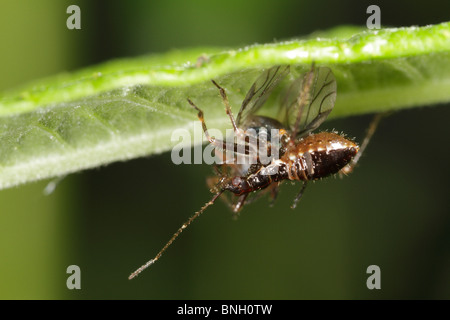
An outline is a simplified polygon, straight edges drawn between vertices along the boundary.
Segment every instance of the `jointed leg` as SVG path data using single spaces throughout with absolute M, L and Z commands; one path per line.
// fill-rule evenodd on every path
M 219 141 L 209 135 L 204 118 L 204 114 L 202 110 L 200 109 L 188 98 L 189 99 L 187 99 L 190 105 L 198 111 L 198 117 L 202 125 L 203 130 L 207 139 L 211 144 L 220 146 L 221 147 L 223 143 L 223 142 L 219 140 Z
M 272 207 L 274 204 L 276 200 L 278 195 L 280 182 L 276 182 L 278 183 L 273 183 L 274 186 L 270 188 L 271 193 L 271 197 L 270 206 Z
M 213 80 L 211 80 L 214 85 L 219 89 L 222 99 L 226 109 L 226 112 L 230 119 L 233 126 L 235 132 L 238 132 L 238 128 L 237 128 L 235 120 L 233 116 L 225 90 L 221 87 Z
M 305 74 L 302 84 L 302 88 L 301 93 L 297 99 L 296 104 L 298 104 L 298 107 L 296 106 L 298 113 L 293 129 L 291 133 L 291 137 L 289 143 L 293 145 L 299 131 L 300 124 L 303 114 L 303 110 L 311 100 L 310 94 L 310 90 L 313 85 L 314 81 L 315 71 L 315 64 L 313 61 L 311 68 L 309 72 Z
M 237 216 L 239 212 L 242 208 L 247 197 L 248 197 L 249 193 L 242 194 L 244 195 L 239 196 L 238 200 L 233 204 L 232 208 L 234 215 L 234 217 L 238 217 Z
M 375 132 L 378 125 L 382 117 L 386 116 L 386 113 L 380 113 L 375 115 L 371 122 L 369 126 L 365 137 L 360 147 L 359 151 L 356 155 L 351 162 L 351 163 L 344 167 L 341 171 L 343 174 L 347 174 L 352 172 L 355 167 L 361 156 L 365 150 L 372 137 Z
M 294 200 L 294 201 L 291 207 L 293 209 L 295 209 L 299 200 L 300 200 L 303 195 L 304 191 L 305 190 L 307 185 L 307 181 L 304 181 L 302 187 L 300 191 Z
M 208 141 L 213 145 L 221 149 L 226 151 L 231 150 L 235 153 L 241 153 L 243 152 L 239 152 L 240 148 L 238 148 L 238 145 L 234 143 L 228 143 L 224 141 L 217 139 L 214 137 L 210 136 L 204 119 L 204 115 L 203 111 L 199 108 L 188 98 L 187 100 L 192 107 L 198 111 L 198 117 L 202 125 L 203 130 Z M 234 120 L 230 110 L 230 119 L 232 120 L 234 127 L 235 125 Z M 244 154 L 248 154 L 248 148 L 244 148 L 243 153 Z

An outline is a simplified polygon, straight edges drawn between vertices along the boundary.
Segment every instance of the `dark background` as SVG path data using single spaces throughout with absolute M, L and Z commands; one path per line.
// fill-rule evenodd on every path
M 276 205 L 270 209 L 266 198 L 247 206 L 235 222 L 228 209 L 221 201 L 211 208 L 184 233 L 156 265 L 133 281 L 126 280 L 129 273 L 155 255 L 181 224 L 211 198 L 204 180 L 212 171 L 207 165 L 173 165 L 169 153 L 107 166 L 72 175 L 61 181 L 53 194 L 43 196 L 46 181 L 0 191 L 0 298 L 72 298 L 98 299 L 121 298 L 170 299 L 381 299 L 450 298 L 450 215 L 448 202 L 449 110 L 447 105 L 402 111 L 384 120 L 355 172 L 345 179 L 331 178 L 310 185 L 295 212 L 289 208 L 299 186 L 284 185 Z M 8 89 L 31 80 L 117 58 L 164 52 L 171 49 L 201 46 L 235 47 L 286 39 L 345 24 L 366 25 L 366 8 L 371 4 L 380 5 L 382 25 L 394 27 L 433 24 L 450 20 L 450 2 L 438 1 L 250 1 L 59 1 L 3 0 L 0 4 L 0 89 Z M 361 141 L 371 116 L 328 121 L 324 127 L 343 131 Z M 73 264 L 80 266 L 82 289 L 71 291 L 66 288 L 66 267 Z M 82 30 L 68 30 L 66 9 L 72 3 L 81 7 Z M 381 290 L 368 291 L 366 268 L 373 264 L 381 267 Z

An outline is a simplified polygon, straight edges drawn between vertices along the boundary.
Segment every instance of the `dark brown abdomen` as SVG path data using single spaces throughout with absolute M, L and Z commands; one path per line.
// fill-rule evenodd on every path
M 281 159 L 286 165 L 286 169 L 290 180 L 316 180 L 334 174 L 338 172 L 349 163 L 359 150 L 359 146 L 354 142 L 345 138 L 337 133 L 321 132 L 321 133 L 309 135 L 300 140 L 287 150 Z

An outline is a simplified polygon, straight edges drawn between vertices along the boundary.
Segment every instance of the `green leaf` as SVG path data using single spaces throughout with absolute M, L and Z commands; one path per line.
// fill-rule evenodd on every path
M 308 69 L 313 61 L 320 65 L 327 65 L 334 71 L 337 80 L 338 90 L 336 106 L 330 116 L 338 117 L 442 103 L 450 101 L 450 22 L 432 26 L 366 31 L 352 27 L 340 27 L 326 32 L 316 33 L 305 39 L 251 46 L 238 49 L 203 48 L 175 51 L 164 54 L 109 62 L 69 74 L 63 74 L 0 95 L 0 189 L 31 181 L 58 176 L 119 161 L 168 151 L 180 141 L 170 141 L 174 129 L 184 128 L 192 132 L 198 123 L 195 112 L 185 100 L 188 96 L 204 111 L 208 127 L 222 129 L 231 128 L 217 90 L 209 80 L 214 79 L 226 89 L 234 111 L 237 111 L 246 92 L 264 68 L 279 64 L 291 64 L 293 72 L 292 77 Z M 261 112 L 272 116 L 276 115 L 276 104 L 273 99 Z

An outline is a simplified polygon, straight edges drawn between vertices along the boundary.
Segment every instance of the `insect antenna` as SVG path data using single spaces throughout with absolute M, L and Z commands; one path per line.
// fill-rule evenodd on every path
M 223 190 L 215 194 L 212 199 L 208 202 L 198 211 L 187 220 L 175 233 L 172 237 L 159 252 L 154 258 L 150 260 L 135 271 L 130 275 L 128 279 L 130 280 L 139 275 L 143 271 L 156 262 L 166 250 L 175 240 L 182 232 L 185 229 L 199 216 L 211 205 L 215 202 L 218 197 L 223 193 Z

